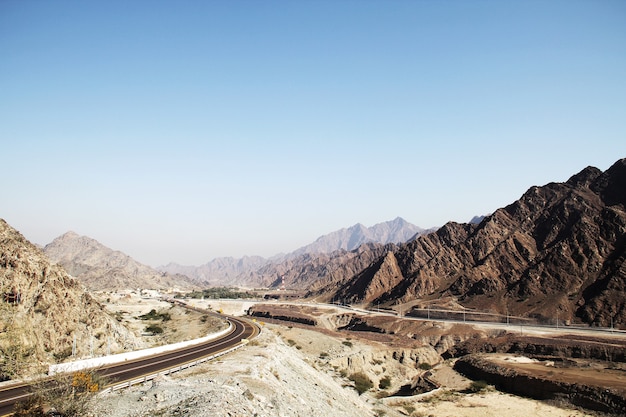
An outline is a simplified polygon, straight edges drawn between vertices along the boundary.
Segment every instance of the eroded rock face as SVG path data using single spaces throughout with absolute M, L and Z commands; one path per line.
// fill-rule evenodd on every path
M 563 183 L 551 183 L 541 187 L 532 187 L 517 201 L 484 218 L 479 224 L 448 223 L 436 232 L 422 236 L 411 242 L 391 248 L 350 279 L 330 283 L 317 291 L 349 296 L 352 302 L 369 304 L 405 302 L 425 297 L 438 298 L 449 296 L 458 299 L 463 306 L 503 314 L 509 313 L 554 320 L 557 315 L 562 321 L 568 320 L 603 326 L 626 326 L 626 159 L 621 159 L 604 173 L 590 166 Z
M 2 302 L 0 322 L 4 333 L 0 342 L 4 348 L 11 344 L 18 344 L 29 356 L 29 362 L 53 363 L 71 354 L 75 339 L 77 356 L 85 356 L 91 353 L 102 354 L 108 351 L 115 352 L 137 347 L 137 342 L 133 334 L 105 312 L 100 304 L 89 295 L 81 284 L 69 275 L 59 266 L 51 264 L 42 251 L 28 241 L 18 232 L 0 218 L 0 288 L 3 294 L 19 294 L 19 301 L 7 302 L 6 296 Z

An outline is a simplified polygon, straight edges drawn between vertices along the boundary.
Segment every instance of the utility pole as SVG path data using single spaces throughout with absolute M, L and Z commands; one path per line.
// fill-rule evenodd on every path
M 72 356 L 75 357 L 77 352 L 76 351 L 76 333 L 74 333 L 72 348 Z

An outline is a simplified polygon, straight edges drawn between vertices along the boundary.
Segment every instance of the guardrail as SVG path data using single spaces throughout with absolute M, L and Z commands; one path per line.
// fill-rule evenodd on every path
M 229 353 L 240 348 L 247 343 L 239 343 L 239 344 L 224 351 L 219 352 L 213 355 L 196 360 L 171 368 L 155 373 L 143 376 L 143 377 L 127 381 L 113 385 L 101 391 L 101 393 L 108 393 L 127 388 L 130 388 L 131 386 L 145 383 L 154 379 L 161 375 L 168 375 L 172 373 L 181 371 L 208 361 Z

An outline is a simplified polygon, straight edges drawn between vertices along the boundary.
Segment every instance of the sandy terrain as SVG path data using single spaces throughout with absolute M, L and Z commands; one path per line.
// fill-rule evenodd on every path
M 359 396 L 348 376 L 362 366 L 376 379 L 388 374 L 394 382 L 387 394 L 410 380 L 417 373 L 422 372 L 387 355 L 385 346 L 379 343 L 355 338 L 336 337 L 325 332 L 291 326 L 264 324 L 262 334 L 247 346 L 218 360 L 166 377 L 162 377 L 156 382 L 100 396 L 94 416 L 122 417 L 183 416 L 193 417 L 208 416 L 359 416 L 447 416 L 568 417 L 592 416 L 591 414 L 497 392 L 489 388 L 477 393 L 467 393 L 470 381 L 453 371 L 450 362 L 441 363 L 432 370 L 432 379 L 441 384 L 441 388 L 428 393 L 407 397 L 386 397 L 377 386 Z M 243 302 L 205 302 L 215 309 L 221 309 L 226 313 L 240 313 L 249 306 Z

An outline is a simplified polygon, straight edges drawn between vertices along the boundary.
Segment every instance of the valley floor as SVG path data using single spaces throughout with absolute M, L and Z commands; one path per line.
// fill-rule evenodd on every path
M 363 360 L 370 362 L 368 371 L 393 376 L 392 380 L 401 381 L 406 370 L 397 360 L 380 352 L 381 346 L 375 342 L 335 336 L 310 329 L 272 324 L 264 324 L 262 334 L 245 347 L 211 362 L 148 383 L 98 397 L 92 416 L 122 417 L 227 416 L 307 416 L 357 417 L 370 416 L 453 416 L 562 417 L 578 417 L 594 415 L 583 411 L 553 405 L 498 392 L 488 388 L 476 393 L 468 393 L 469 381 L 454 371 L 449 361 L 432 368 L 432 379 L 441 384 L 441 388 L 424 394 L 405 397 L 384 397 L 377 386 L 361 395 L 353 388 L 354 383 L 348 378 L 363 365 Z

